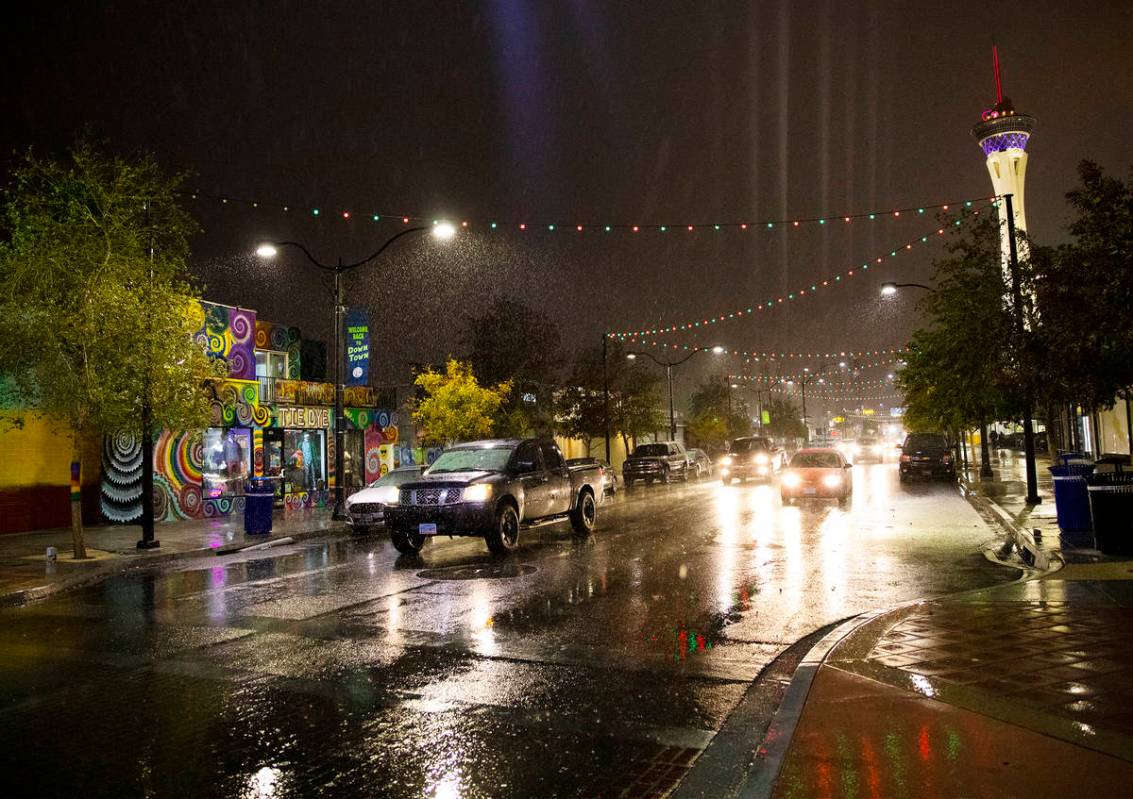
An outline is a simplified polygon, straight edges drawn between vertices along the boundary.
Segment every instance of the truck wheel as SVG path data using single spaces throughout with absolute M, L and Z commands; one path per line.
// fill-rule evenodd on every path
M 670 482 L 670 471 L 668 467 L 665 467 L 662 471 L 660 482 L 667 484 Z
M 588 490 L 582 490 L 579 495 L 577 507 L 569 513 L 572 527 L 575 533 L 582 536 L 589 535 L 593 530 L 596 520 L 596 504 L 593 494 Z
M 415 555 L 419 553 L 425 544 L 426 536 L 399 530 L 393 530 L 391 533 L 391 540 L 395 548 L 401 553 L 407 555 Z
M 634 487 L 634 480 L 630 479 L 624 479 L 624 486 L 627 491 Z
M 682 471 L 682 482 L 687 483 L 689 480 L 689 471 L 687 465 Z
M 518 543 L 519 527 L 520 523 L 516 509 L 510 504 L 504 504 L 497 509 L 495 528 L 485 535 L 485 541 L 490 551 L 495 554 L 506 554 L 514 551 Z

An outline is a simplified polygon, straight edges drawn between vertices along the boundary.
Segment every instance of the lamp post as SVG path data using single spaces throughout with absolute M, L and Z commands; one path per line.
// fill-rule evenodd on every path
M 931 286 L 919 283 L 907 283 L 883 282 L 881 288 L 881 294 L 884 296 L 892 296 L 898 293 L 899 288 L 919 288 L 931 292 L 936 291 Z
M 709 350 L 718 355 L 726 351 L 722 346 L 718 345 L 710 348 L 696 347 L 682 359 L 675 361 L 661 361 L 649 353 L 637 351 L 627 353 L 627 359 L 633 360 L 640 356 L 646 357 L 666 369 L 668 389 L 670 428 L 670 440 L 675 442 L 675 431 L 676 433 L 674 402 L 672 371 L 674 367 L 684 363 L 697 354 Z
M 304 245 L 294 241 L 264 242 L 257 247 L 256 254 L 262 258 L 273 258 L 281 247 L 292 247 L 302 252 L 309 262 L 321 270 L 334 273 L 334 358 L 335 406 L 334 410 L 335 460 L 335 481 L 333 519 L 338 520 L 344 519 L 344 467 L 345 421 L 343 402 L 344 388 L 343 384 L 342 365 L 345 344 L 343 340 L 344 295 L 343 290 L 343 277 L 348 272 L 371 263 L 398 239 L 414 233 L 430 231 L 436 239 L 451 239 L 455 233 L 455 227 L 447 223 L 438 223 L 431 226 L 419 226 L 404 229 L 388 239 L 372 254 L 356 262 L 344 264 L 340 257 L 334 265 L 324 264 L 317 260 Z

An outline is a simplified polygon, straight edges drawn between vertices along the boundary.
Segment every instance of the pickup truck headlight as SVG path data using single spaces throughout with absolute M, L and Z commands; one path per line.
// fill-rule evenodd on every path
M 492 494 L 492 485 L 488 483 L 482 483 L 466 487 L 463 491 L 461 499 L 465 502 L 485 502 L 491 498 Z
M 754 463 L 762 465 L 765 465 L 769 463 L 769 458 L 767 454 L 762 452 L 758 453 L 754 456 Z
M 722 465 L 727 466 L 732 465 L 733 461 L 732 456 L 724 456 L 720 461 Z
M 796 472 L 788 472 L 782 477 L 782 484 L 789 488 L 797 488 L 801 483 L 801 478 Z

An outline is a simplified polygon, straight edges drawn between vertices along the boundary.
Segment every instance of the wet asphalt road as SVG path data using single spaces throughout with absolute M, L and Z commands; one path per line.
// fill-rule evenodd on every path
M 401 558 L 383 538 L 318 541 L 279 550 L 181 563 L 161 571 L 120 576 L 86 590 L 0 613 L 0 749 L 7 796 L 437 797 L 640 796 L 663 792 L 679 780 L 759 674 L 794 641 L 830 623 L 885 605 L 1014 579 L 1015 572 L 989 564 L 980 552 L 997 538 L 951 485 L 898 483 L 894 464 L 855 466 L 855 496 L 849 509 L 826 501 L 781 508 L 776 485 L 701 483 L 640 488 L 601 507 L 597 534 L 578 541 L 565 523 L 525 533 L 517 556 L 493 561 L 480 539 L 433 540 L 418 561 Z

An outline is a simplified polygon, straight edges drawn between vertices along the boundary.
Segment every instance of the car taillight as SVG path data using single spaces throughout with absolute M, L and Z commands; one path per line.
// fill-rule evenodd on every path
M 911 456 L 906 454 L 902 454 L 899 458 L 900 462 L 910 462 L 911 460 Z

